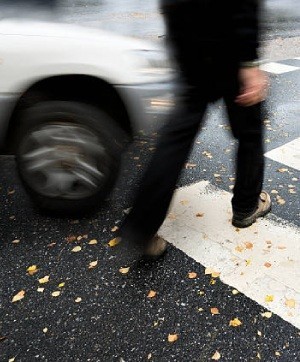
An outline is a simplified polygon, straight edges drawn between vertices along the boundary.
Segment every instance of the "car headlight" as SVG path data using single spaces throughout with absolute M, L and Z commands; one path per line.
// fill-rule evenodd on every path
M 135 57 L 135 61 L 136 71 L 142 74 L 150 76 L 161 75 L 169 76 L 174 74 L 174 66 L 170 60 L 169 56 L 166 51 L 160 50 L 148 50 L 136 50 L 132 51 L 132 55 Z

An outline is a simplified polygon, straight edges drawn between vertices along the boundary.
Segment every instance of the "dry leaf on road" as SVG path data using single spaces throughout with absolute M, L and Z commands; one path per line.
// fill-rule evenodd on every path
M 236 327 L 240 326 L 242 323 L 238 318 L 233 318 L 235 319 L 231 320 L 230 319 L 229 326 Z
M 188 278 L 191 279 L 195 279 L 197 277 L 197 273 L 193 272 L 189 272 L 188 274 Z
M 38 270 L 37 265 L 32 265 L 28 267 L 27 270 L 28 274 L 30 275 L 34 275 Z
M 96 267 L 98 263 L 97 259 L 96 261 L 93 261 L 89 263 L 89 267 L 87 268 L 91 269 Z
M 214 360 L 220 360 L 221 356 L 221 355 L 217 350 L 212 357 L 211 359 Z
M 19 301 L 24 298 L 25 294 L 25 292 L 26 291 L 22 290 L 20 291 L 13 297 L 12 302 L 16 302 Z
M 150 290 L 147 296 L 149 298 L 154 298 L 156 296 L 157 292 L 153 290 Z
M 129 272 L 130 268 L 131 267 L 123 267 L 119 269 L 119 272 L 122 274 L 127 274 Z
M 39 279 L 39 283 L 41 284 L 45 284 L 45 283 L 49 282 L 49 275 L 47 275 L 44 277 Z
M 115 238 L 109 241 L 108 244 L 110 247 L 114 247 L 119 244 L 121 240 L 120 239 L 118 236 L 117 238 Z
M 81 251 L 82 250 L 81 246 L 77 245 L 79 246 L 75 246 L 71 251 L 75 253 Z
M 168 342 L 172 343 L 178 340 L 178 338 L 179 338 L 177 334 L 169 334 L 168 337 Z

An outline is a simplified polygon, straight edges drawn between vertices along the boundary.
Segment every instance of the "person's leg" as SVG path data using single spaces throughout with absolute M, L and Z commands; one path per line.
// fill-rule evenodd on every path
M 140 244 L 143 248 L 143 243 L 147 243 L 156 233 L 163 222 L 166 215 L 182 168 L 189 154 L 194 138 L 198 131 L 207 103 L 200 100 L 194 95 L 188 94 L 182 107 L 171 115 L 168 121 L 161 131 L 156 149 L 154 154 L 141 181 L 139 190 L 136 196 L 131 210 L 129 214 L 125 219 L 119 230 L 119 235 L 125 239 L 129 239 L 136 244 Z
M 265 208 L 260 203 L 262 202 L 260 198 L 263 183 L 264 173 L 263 123 L 262 116 L 262 103 L 257 104 L 249 107 L 241 107 L 234 102 L 234 97 L 224 97 L 233 134 L 238 141 L 238 146 L 236 164 L 236 177 L 235 186 L 233 192 L 232 205 L 234 216 L 233 224 L 240 227 L 245 227 L 249 226 L 255 221 L 257 217 L 262 216 L 269 211 L 270 202 L 267 194 L 263 197 L 267 197 Z M 258 206 L 263 208 L 257 213 Z M 244 220 L 241 222 L 235 220 L 235 219 Z

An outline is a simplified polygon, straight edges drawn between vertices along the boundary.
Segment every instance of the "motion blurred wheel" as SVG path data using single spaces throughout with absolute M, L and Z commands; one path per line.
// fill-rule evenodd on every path
M 25 188 L 36 205 L 41 209 L 62 214 L 80 214 L 89 211 L 94 211 L 109 194 L 115 184 L 120 166 L 124 135 L 114 121 L 105 113 L 90 105 L 72 102 L 55 101 L 38 104 L 24 111 L 21 116 L 16 159 L 19 174 Z

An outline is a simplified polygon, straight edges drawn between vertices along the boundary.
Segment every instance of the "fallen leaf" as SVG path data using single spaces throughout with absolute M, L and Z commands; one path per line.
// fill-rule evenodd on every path
M 81 297 L 77 297 L 75 300 L 76 303 L 80 303 L 82 300 L 82 298 Z
M 197 277 L 197 273 L 193 272 L 189 272 L 188 274 L 188 278 L 191 279 L 195 279 Z
M 82 236 L 78 236 L 77 239 L 77 241 L 80 241 L 84 238 Z
M 168 337 L 168 342 L 172 343 L 178 340 L 178 338 L 179 338 L 177 334 L 169 334 Z
M 15 357 L 11 358 L 7 361 L 10 362 L 14 362 L 15 361 Z
M 253 247 L 253 243 L 249 242 L 245 242 L 246 249 L 252 249 Z
M 268 312 L 261 313 L 262 316 L 269 319 L 270 318 L 272 317 L 272 312 L 266 311 Z
M 198 213 L 197 212 L 196 217 L 203 217 L 204 215 L 204 213 Z
M 270 193 L 273 194 L 278 194 L 278 191 L 273 189 L 273 191 L 272 189 Z
M 247 259 L 246 262 L 246 266 L 249 266 L 251 263 L 251 259 Z
M 220 314 L 218 308 L 214 307 L 210 309 L 212 315 L 215 315 Z
M 201 308 L 198 308 L 199 313 L 200 312 L 204 311 L 204 309 L 200 307 Z
M 119 228 L 118 226 L 114 226 L 111 230 L 113 232 L 117 231 Z
M 272 295 L 266 295 L 265 298 L 265 302 L 270 303 L 268 302 L 273 302 L 274 300 L 274 296 Z
M 149 298 L 154 298 L 156 296 L 157 292 L 153 290 L 150 290 L 147 296 Z
M 277 171 L 281 173 L 287 172 L 289 170 L 286 168 L 279 168 Z
M 90 240 L 88 244 L 93 245 L 97 244 L 99 242 L 95 239 L 91 239 L 93 240 Z
M 28 274 L 30 275 L 34 275 L 38 270 L 38 269 L 36 265 L 32 265 L 28 267 L 27 270 Z
M 215 279 L 211 279 L 210 281 L 210 285 L 214 285 L 216 282 L 216 280 Z
M 263 265 L 266 267 L 269 268 L 273 265 L 271 263 L 267 262 Z
M 219 360 L 221 357 L 221 355 L 217 350 L 212 357 L 211 359 L 214 360 Z
M 244 251 L 244 247 L 240 245 L 239 245 L 235 247 L 235 250 L 239 252 L 243 252 Z
M 20 291 L 13 297 L 12 302 L 16 302 L 19 301 L 24 298 L 25 294 L 25 292 L 26 291 L 22 290 Z
M 39 283 L 42 284 L 49 282 L 49 275 L 48 275 L 44 277 L 39 279 Z
M 59 291 L 56 291 L 52 292 L 52 294 L 53 297 L 58 297 L 59 296 L 61 292 Z
M 214 278 L 218 277 L 220 276 L 220 272 L 216 271 L 212 268 L 209 267 L 205 269 L 205 275 L 210 275 Z
M 275 353 L 276 356 L 281 356 L 281 353 L 277 351 Z
M 89 263 L 89 267 L 87 268 L 91 269 L 96 267 L 98 263 L 97 259 L 96 261 L 93 261 Z
M 70 243 L 76 240 L 76 236 L 73 235 L 69 235 L 71 236 L 66 237 L 66 240 L 69 244 Z
M 109 241 L 108 244 L 110 247 L 114 247 L 119 244 L 121 240 L 120 239 L 118 236 L 117 238 L 115 238 Z
M 75 246 L 71 251 L 75 253 L 76 253 L 82 250 L 81 246 L 77 245 L 79 246 Z
M 286 299 L 285 304 L 288 308 L 295 308 L 296 304 L 296 303 L 295 299 Z
M 12 241 L 13 244 L 17 244 L 21 242 L 20 241 L 19 239 L 16 239 Z
M 239 294 L 239 291 L 235 289 L 233 291 L 232 289 L 232 294 L 235 295 Z
M 276 200 L 279 205 L 284 205 L 286 202 L 282 197 L 278 196 L 277 195 Z
M 41 293 L 44 292 L 44 288 L 40 287 L 36 290 Z
M 233 318 L 235 319 L 231 320 L 230 319 L 229 326 L 236 327 L 240 326 L 242 323 L 238 318 Z
M 65 283 L 66 282 L 62 282 L 57 286 L 60 288 L 64 287 Z
M 185 166 L 186 169 L 191 169 L 196 167 L 197 165 L 198 164 L 190 163 L 186 163 Z
M 122 274 L 127 274 L 129 272 L 130 268 L 131 267 L 123 267 L 119 269 L 119 272 Z
M 262 332 L 258 330 L 257 333 L 258 336 L 262 336 Z
M 44 329 L 43 327 L 43 332 L 46 333 L 48 332 L 48 328 L 46 326 Z

